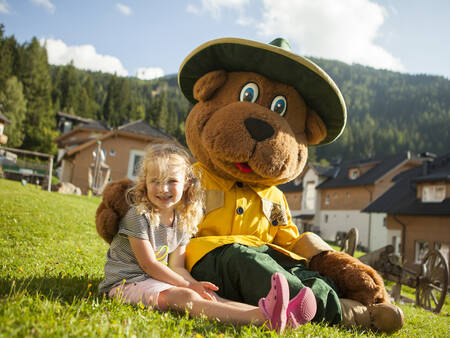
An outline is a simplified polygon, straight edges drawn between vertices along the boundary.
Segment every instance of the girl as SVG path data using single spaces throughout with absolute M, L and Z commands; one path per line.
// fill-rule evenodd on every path
M 289 287 L 285 277 L 277 272 L 272 277 L 272 286 L 267 296 L 261 299 L 258 307 L 222 299 L 214 293 L 219 288 L 210 282 L 196 281 L 184 267 L 185 248 L 191 236 L 195 234 L 203 211 L 202 194 L 199 180 L 192 171 L 190 157 L 184 149 L 173 143 L 158 143 L 150 146 L 147 150 L 140 167 L 136 185 L 127 192 L 127 200 L 131 206 L 125 217 L 120 221 L 118 234 L 114 238 L 108 251 L 105 267 L 105 279 L 99 284 L 99 291 L 111 297 L 120 297 L 126 302 L 134 304 L 141 302 L 146 306 L 155 307 L 163 311 L 169 308 L 179 311 L 189 311 L 192 316 L 205 315 L 209 318 L 217 318 L 221 321 L 242 324 L 253 323 L 260 326 L 267 322 L 268 327 L 282 332 L 287 323 L 293 328 L 314 318 L 316 308 L 315 297 L 309 288 L 304 289 L 289 303 Z

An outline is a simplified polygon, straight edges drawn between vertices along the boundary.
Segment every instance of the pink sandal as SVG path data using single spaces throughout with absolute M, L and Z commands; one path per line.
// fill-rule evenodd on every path
M 304 324 L 312 320 L 316 314 L 317 306 L 316 300 L 314 295 L 312 291 L 309 287 L 304 287 L 289 303 L 287 309 L 287 313 L 288 323 L 291 328 L 295 329 Z
M 287 321 L 287 309 L 289 302 L 289 286 L 287 281 L 283 274 L 277 272 L 272 275 L 271 280 L 271 288 L 266 297 L 259 300 L 258 305 L 266 319 L 268 319 L 270 329 L 275 329 L 280 333 L 284 331 Z

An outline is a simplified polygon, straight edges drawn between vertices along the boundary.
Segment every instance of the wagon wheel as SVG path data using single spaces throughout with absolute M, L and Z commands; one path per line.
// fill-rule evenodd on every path
M 342 242 L 340 250 L 352 256 L 353 256 L 357 246 L 358 240 L 358 230 L 355 228 L 351 228 L 346 235 Z
M 416 304 L 421 307 L 432 312 L 439 313 L 445 301 L 448 285 L 448 267 L 444 256 L 437 250 L 431 249 L 433 250 L 428 251 L 425 257 L 423 258 L 421 266 L 421 274 L 417 277 L 416 298 Z

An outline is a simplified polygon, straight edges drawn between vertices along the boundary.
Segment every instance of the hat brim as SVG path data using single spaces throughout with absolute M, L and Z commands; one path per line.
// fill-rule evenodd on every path
M 196 104 L 197 100 L 193 97 L 193 86 L 200 77 L 211 71 L 221 69 L 228 71 L 242 71 L 253 72 L 263 75 L 271 80 L 291 85 L 301 94 L 307 105 L 318 113 L 325 123 L 327 130 L 327 136 L 319 145 L 331 143 L 342 133 L 346 123 L 346 106 L 342 95 L 335 83 L 322 69 L 311 61 L 305 58 L 276 46 L 238 38 L 221 38 L 204 43 L 190 53 L 184 60 L 179 70 L 178 80 L 181 91 L 191 103 Z

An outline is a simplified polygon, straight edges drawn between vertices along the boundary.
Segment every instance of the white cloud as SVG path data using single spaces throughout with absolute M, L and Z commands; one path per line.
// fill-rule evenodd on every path
M 123 14 L 127 16 L 130 16 L 132 13 L 132 11 L 128 6 L 118 3 L 117 2 L 116 7 L 122 14 Z
M 375 40 L 387 14 L 383 7 L 369 0 L 348 0 L 344 1 L 328 0 L 298 0 L 294 1 L 288 0 L 263 0 L 264 13 L 257 27 L 259 34 L 269 39 L 281 36 L 300 46 L 302 54 L 339 60 L 349 63 L 359 63 L 375 67 L 396 70 L 405 70 L 400 61 L 380 46 L 376 44 Z
M 164 72 L 163 69 L 156 67 L 150 67 L 148 68 L 138 68 L 136 75 L 137 78 L 144 80 L 149 80 L 157 78 L 164 76 Z
M 199 14 L 200 10 L 195 6 L 191 4 L 188 4 L 187 9 L 186 7 L 187 12 L 195 14 Z
M 7 0 L 1 0 L 0 3 L 0 13 L 9 14 L 9 6 Z
M 98 71 L 115 74 L 115 73 L 120 76 L 127 76 L 128 72 L 123 66 L 118 58 L 108 55 L 104 55 L 98 54 L 92 45 L 68 46 L 61 40 L 49 39 L 41 39 L 40 41 L 41 45 L 45 46 L 47 50 L 48 58 L 50 64 L 61 65 L 69 64 L 72 60 L 75 67 L 82 69 L 94 71 Z
M 404 67 L 400 61 L 376 43 L 380 29 L 384 22 L 387 12 L 385 8 L 371 0 L 253 0 L 252 6 L 248 6 L 251 0 L 201 0 L 200 9 L 191 5 L 187 8 L 188 12 L 195 13 L 206 12 L 215 18 L 219 18 L 223 9 L 235 10 L 238 14 L 236 23 L 243 26 L 254 26 L 259 34 L 269 41 L 277 37 L 284 37 L 293 45 L 300 46 L 300 54 L 339 60 L 349 63 L 359 63 L 377 68 L 381 68 L 404 71 Z M 259 6 L 256 2 L 262 4 L 263 15 L 259 17 Z
M 200 8 L 194 6 L 190 4 L 187 7 L 187 11 L 196 14 L 198 14 L 203 11 L 209 13 L 216 19 L 220 18 L 221 14 L 222 8 L 232 9 L 238 11 L 241 15 L 244 11 L 244 7 L 248 4 L 250 0 L 201 0 L 201 4 Z
M 54 13 L 56 8 L 50 0 L 30 0 L 36 5 L 45 7 L 49 12 Z

